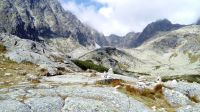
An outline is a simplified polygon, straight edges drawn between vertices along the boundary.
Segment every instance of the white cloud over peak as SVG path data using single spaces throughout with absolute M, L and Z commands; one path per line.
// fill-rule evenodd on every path
M 166 18 L 173 22 L 173 23 L 188 24 L 194 23 L 200 16 L 200 4 L 199 0 L 92 0 L 90 1 L 96 2 L 103 5 L 102 6 L 102 7 L 97 9 L 95 5 L 91 4 L 91 5 L 78 4 L 72 0 L 67 2 L 63 2 L 65 1 L 63 0 L 61 2 L 63 6 L 66 10 L 70 10 L 72 12 L 83 22 L 98 30 L 106 35 L 112 34 L 112 33 L 120 35 L 124 35 L 129 32 L 132 31 L 137 31 L 135 32 L 141 31 L 148 24 L 156 20 Z

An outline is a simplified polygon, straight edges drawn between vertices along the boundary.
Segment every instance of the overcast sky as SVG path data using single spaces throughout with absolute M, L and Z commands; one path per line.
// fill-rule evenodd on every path
M 200 16 L 200 1 L 198 0 L 60 0 L 62 5 L 66 10 L 70 10 L 73 13 L 83 22 L 87 24 L 106 35 L 113 34 L 124 35 L 129 32 L 133 31 L 138 32 L 142 31 L 145 26 L 151 22 L 155 21 L 155 20 L 167 18 L 168 19 L 173 23 L 186 24 L 190 24 L 195 23 Z

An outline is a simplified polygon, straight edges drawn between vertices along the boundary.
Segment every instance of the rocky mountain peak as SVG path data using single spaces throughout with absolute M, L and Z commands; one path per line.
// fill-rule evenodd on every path
M 140 45 L 146 41 L 147 40 L 154 36 L 156 33 L 165 31 L 169 31 L 175 29 L 177 29 L 181 27 L 181 25 L 177 24 L 172 24 L 169 20 L 165 19 L 161 20 L 159 20 L 155 22 L 153 22 L 149 24 L 145 27 L 143 31 L 139 36 L 132 44 L 133 47 L 136 47 Z

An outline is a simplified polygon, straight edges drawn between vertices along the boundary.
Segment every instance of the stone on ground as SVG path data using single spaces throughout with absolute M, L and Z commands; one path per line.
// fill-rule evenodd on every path
M 44 97 L 42 98 L 32 98 L 25 101 L 26 104 L 30 106 L 33 111 L 34 112 L 60 112 L 62 108 L 63 104 L 64 106 L 64 101 L 59 97 Z

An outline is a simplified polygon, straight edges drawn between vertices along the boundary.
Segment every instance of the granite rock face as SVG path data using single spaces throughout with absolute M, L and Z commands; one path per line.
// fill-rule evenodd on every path
M 32 111 L 37 112 L 60 112 L 60 110 L 61 110 L 64 103 L 62 99 L 59 97 L 45 97 L 41 98 L 34 98 L 26 100 L 25 103 L 29 105 L 31 107 Z
M 72 37 L 77 40 L 80 44 L 86 46 L 95 44 L 95 42 L 100 45 L 108 44 L 107 43 L 107 42 L 102 34 L 99 33 L 95 30 L 85 25 L 74 15 L 70 12 L 64 10 L 58 0 L 27 0 L 29 1 L 23 0 L 1 0 L 0 3 L 0 12 L 3 16 L 0 16 L 0 32 L 13 34 L 21 38 L 29 39 L 34 40 L 40 40 L 40 37 L 47 38 L 64 37 L 69 38 L 67 37 Z
M 0 101 L 0 112 L 31 112 L 31 109 L 29 108 L 30 107 L 18 101 L 12 100 L 2 100 L 4 101 Z
M 176 107 L 181 106 L 192 105 L 192 101 L 190 101 L 190 99 L 188 97 L 181 93 L 173 90 L 167 89 L 165 88 L 163 92 L 164 95 L 167 100 L 170 104 L 171 106 Z
M 179 112 L 198 112 L 200 109 L 200 105 L 198 104 L 192 106 L 190 105 L 178 108 L 176 111 Z

